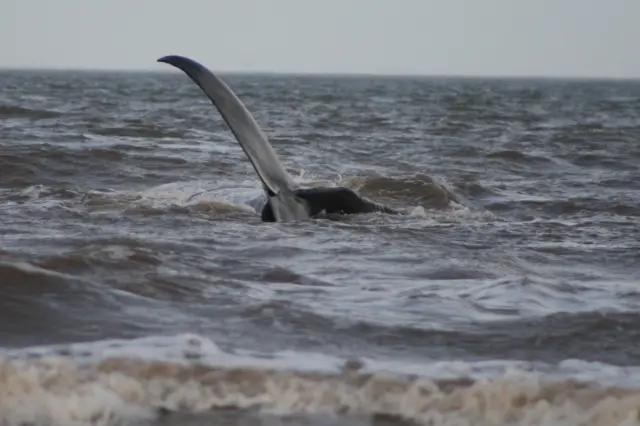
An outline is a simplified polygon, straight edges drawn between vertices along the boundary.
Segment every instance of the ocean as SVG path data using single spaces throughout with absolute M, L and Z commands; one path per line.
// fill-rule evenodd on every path
M 407 214 L 324 215 L 301 223 L 262 223 L 259 212 L 266 199 L 255 171 L 218 113 L 198 87 L 181 72 L 2 71 L 0 76 L 0 425 L 475 425 L 639 425 L 640 416 L 640 81 L 244 74 L 222 74 L 262 127 L 282 162 L 301 187 L 342 186 Z

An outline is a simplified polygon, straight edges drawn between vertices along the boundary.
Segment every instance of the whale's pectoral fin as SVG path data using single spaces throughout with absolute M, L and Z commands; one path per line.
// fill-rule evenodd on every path
M 268 205 L 271 207 L 272 214 L 277 221 L 290 220 L 299 220 L 311 217 L 308 205 L 306 201 L 296 196 L 295 192 L 290 192 L 285 190 L 273 196 L 269 197 Z
M 176 55 L 170 55 L 158 59 L 158 61 L 172 65 L 186 73 L 202 90 L 216 107 L 230 129 L 245 152 L 255 169 L 269 195 L 274 195 L 285 189 L 292 191 L 295 187 L 293 180 L 283 167 L 261 129 L 251 114 L 240 100 L 226 84 L 208 69 L 199 63 L 191 59 Z
M 170 55 L 158 59 L 159 62 L 167 63 L 176 67 L 184 72 L 200 87 L 220 113 L 228 126 L 245 152 L 262 182 L 266 193 L 272 200 L 273 208 L 271 213 L 275 220 L 282 221 L 309 219 L 309 214 L 306 204 L 294 196 L 294 192 L 296 188 L 295 182 L 285 170 L 261 129 L 251 114 L 240 100 L 226 84 L 208 69 L 194 60 L 182 56 Z

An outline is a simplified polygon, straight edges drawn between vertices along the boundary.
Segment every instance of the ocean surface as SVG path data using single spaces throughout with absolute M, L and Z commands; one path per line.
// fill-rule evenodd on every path
M 284 165 L 301 186 L 346 186 L 374 201 L 408 212 L 404 215 L 325 216 L 298 223 L 262 223 L 258 213 L 265 200 L 257 175 L 218 113 L 197 86 L 183 74 L 158 63 L 159 73 L 0 71 L 0 425 L 456 425 L 640 425 L 640 81 L 624 81 L 255 75 L 223 75 L 263 128 Z

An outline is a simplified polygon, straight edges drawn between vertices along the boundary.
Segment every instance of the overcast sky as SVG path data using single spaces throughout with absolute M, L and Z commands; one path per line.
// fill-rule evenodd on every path
M 464 75 L 523 75 L 640 77 L 640 0 L 101 0 L 0 0 L 0 68 L 22 67 L 167 70 L 168 66 L 154 61 L 167 53 L 190 56 L 217 71 L 313 72 Z

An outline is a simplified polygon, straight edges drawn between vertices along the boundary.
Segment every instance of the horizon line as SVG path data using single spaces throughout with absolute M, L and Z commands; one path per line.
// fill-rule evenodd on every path
M 226 75 L 262 75 L 308 77 L 368 77 L 391 78 L 435 78 L 470 79 L 514 79 L 531 80 L 535 79 L 548 80 L 554 79 L 559 80 L 569 80 L 632 81 L 640 80 L 640 76 L 583 75 L 575 74 L 494 74 L 452 73 L 448 74 L 438 73 L 400 73 L 345 71 L 305 71 L 255 70 L 211 69 L 214 73 Z M 106 68 L 53 66 L 49 67 L 19 66 L 0 66 L 0 72 L 13 71 L 19 71 L 32 72 L 36 71 L 47 72 L 83 72 L 106 73 L 146 73 L 163 74 L 180 73 L 180 70 L 166 69 L 136 68 Z

